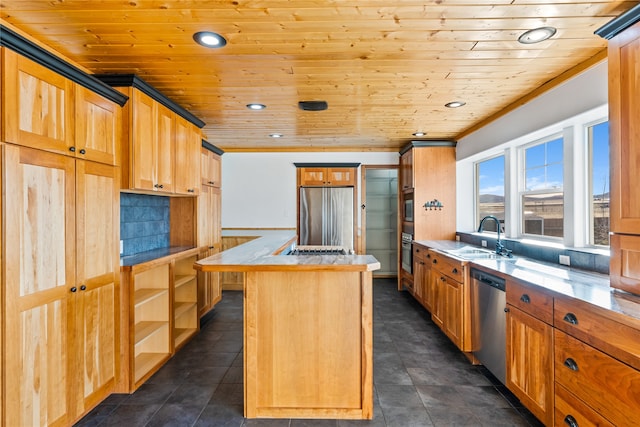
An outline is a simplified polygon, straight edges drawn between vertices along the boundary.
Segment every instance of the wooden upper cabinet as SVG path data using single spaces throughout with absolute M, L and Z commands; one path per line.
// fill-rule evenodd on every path
M 154 114 L 154 119 L 157 124 L 155 128 L 155 151 L 156 155 L 155 162 L 155 180 L 154 189 L 160 192 L 173 193 L 175 190 L 175 177 L 174 173 L 175 161 L 175 145 L 177 126 L 176 115 L 171 110 L 153 100 Z
M 176 117 L 174 154 L 175 160 L 174 168 L 175 186 L 175 192 L 179 194 L 192 195 L 197 195 L 200 190 L 200 159 L 201 137 L 200 131 L 185 119 L 181 117 Z
M 203 147 L 201 149 L 201 158 L 200 162 L 201 170 L 201 184 L 221 188 L 221 156 Z
M 342 167 L 302 167 L 298 169 L 300 187 L 301 186 L 355 186 L 357 169 L 356 168 Z
M 156 182 L 155 173 L 155 163 L 157 146 L 154 142 L 154 130 L 157 126 L 154 116 L 154 102 L 150 97 L 138 91 L 126 90 L 125 92 L 129 95 L 130 99 L 125 108 L 128 113 L 123 125 L 124 132 L 129 138 L 123 142 L 123 157 L 128 159 L 128 163 L 123 162 L 123 188 L 153 191 Z M 131 125 L 136 122 L 136 126 Z
M 76 85 L 75 92 L 75 143 L 74 152 L 76 157 L 112 165 L 120 165 L 120 146 L 122 111 L 120 106 L 81 86 Z
M 414 185 L 413 180 L 413 150 L 411 149 L 401 155 L 400 160 L 400 182 L 401 190 L 408 190 L 412 189 Z
M 609 88 L 611 171 L 611 232 L 640 235 L 640 187 L 635 184 L 640 173 L 640 112 L 640 81 L 637 77 L 640 70 L 640 23 L 637 23 L 610 39 L 608 45 Z
M 73 110 L 74 104 L 73 99 L 74 83 L 61 75 L 22 56 L 11 50 L 4 48 L 2 52 L 2 126 L 2 141 L 69 155 L 69 148 L 74 147 Z

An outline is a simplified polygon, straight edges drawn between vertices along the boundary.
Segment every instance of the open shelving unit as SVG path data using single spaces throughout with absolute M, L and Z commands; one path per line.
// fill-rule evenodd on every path
M 197 260 L 197 255 L 192 255 L 180 259 L 176 259 L 173 269 L 173 345 L 174 351 L 178 349 L 185 344 L 188 339 L 197 333 L 199 325 L 198 304 L 197 272 L 193 269 L 193 265 Z
M 170 357 L 171 353 L 170 338 L 170 320 L 168 315 L 170 299 L 169 278 L 169 264 L 162 264 L 134 275 L 133 303 L 134 313 L 133 319 L 134 329 L 134 344 L 133 379 L 136 384 L 143 380 L 157 367 Z

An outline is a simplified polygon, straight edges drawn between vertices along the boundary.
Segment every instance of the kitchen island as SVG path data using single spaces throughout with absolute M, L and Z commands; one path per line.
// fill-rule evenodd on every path
M 204 272 L 244 272 L 244 415 L 248 418 L 300 418 L 371 419 L 373 415 L 372 306 L 372 272 L 380 268 L 379 262 L 371 255 L 323 255 L 297 256 L 281 255 L 295 243 L 296 237 L 294 230 L 266 232 L 262 237 L 199 261 L 193 267 Z

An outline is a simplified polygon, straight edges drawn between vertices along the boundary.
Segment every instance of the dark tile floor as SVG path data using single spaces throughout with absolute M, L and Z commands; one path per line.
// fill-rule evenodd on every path
M 200 333 L 132 395 L 113 394 L 79 422 L 76 426 L 216 426 L 323 427 L 374 426 L 422 427 L 435 426 L 541 426 L 533 416 L 501 385 L 482 367 L 473 367 L 431 320 L 428 313 L 406 292 L 397 292 L 395 280 L 375 279 L 374 285 L 374 417 L 372 421 L 272 419 L 243 419 L 242 324 L 242 293 L 237 291 L 225 291 L 222 300 L 205 320 Z

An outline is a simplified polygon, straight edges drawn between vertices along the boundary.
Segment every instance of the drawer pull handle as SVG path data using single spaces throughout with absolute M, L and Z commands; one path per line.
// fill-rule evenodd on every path
M 520 297 L 520 301 L 522 301 L 524 303 L 529 304 L 530 302 L 530 298 L 528 294 L 524 294 Z
M 578 320 L 574 313 L 566 313 L 564 317 L 563 316 L 563 320 L 569 323 L 576 325 L 578 324 Z
M 430 258 L 432 256 L 429 254 L 427 254 L 427 258 Z
M 578 366 L 576 362 L 572 358 L 568 358 L 564 361 L 564 365 L 568 368 L 573 371 L 578 371 Z
M 433 264 L 437 264 L 437 259 L 433 259 Z
M 452 272 L 453 274 L 457 274 L 458 272 L 457 268 L 453 268 Z
M 570 415 L 567 415 L 564 419 L 565 424 L 566 424 L 570 427 L 579 427 L 579 425 L 574 417 Z

